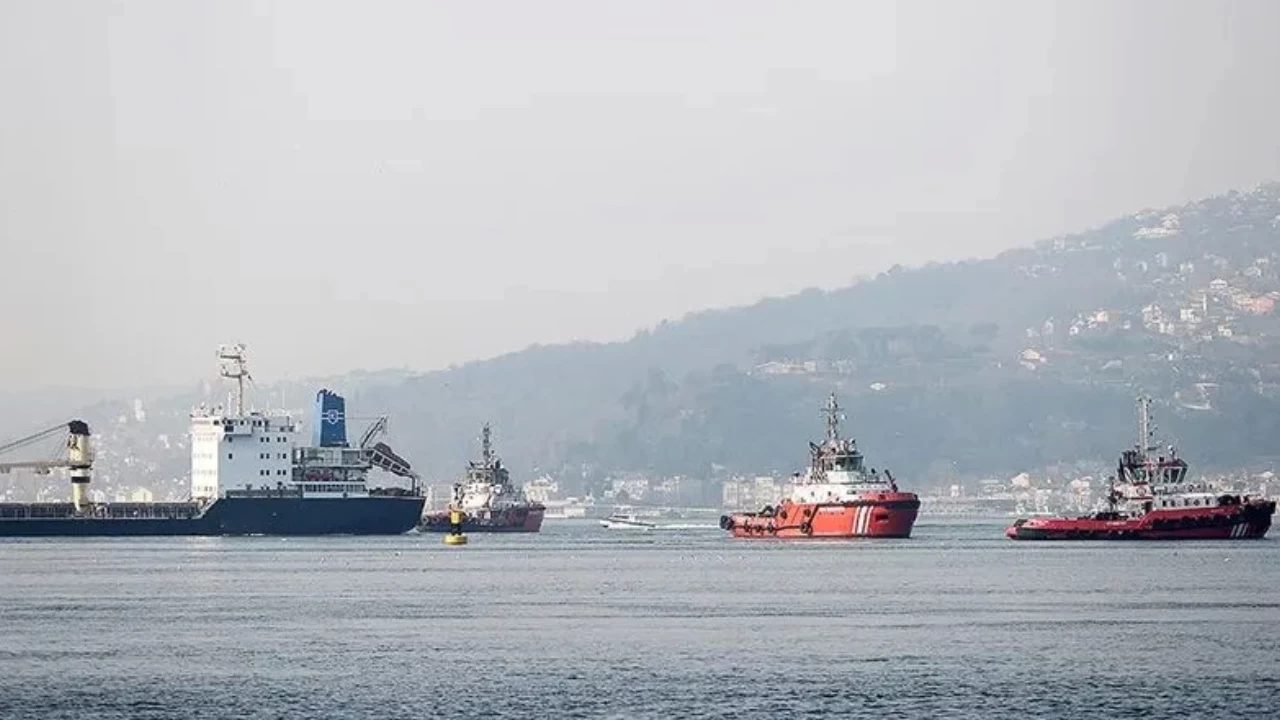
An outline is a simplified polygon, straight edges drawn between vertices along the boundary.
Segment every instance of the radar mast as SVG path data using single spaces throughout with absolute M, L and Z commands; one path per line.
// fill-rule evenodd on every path
M 247 368 L 247 358 L 245 344 L 239 343 L 232 345 L 222 345 L 218 348 L 217 357 L 220 362 L 220 373 L 221 377 L 237 381 L 234 399 L 235 403 L 235 417 L 243 417 L 245 395 L 244 384 L 246 379 L 253 380 Z
M 836 398 L 834 390 L 829 396 L 828 401 L 822 412 L 826 415 L 827 433 L 827 438 L 831 443 L 836 444 L 840 442 L 839 427 L 839 422 L 845 418 Z

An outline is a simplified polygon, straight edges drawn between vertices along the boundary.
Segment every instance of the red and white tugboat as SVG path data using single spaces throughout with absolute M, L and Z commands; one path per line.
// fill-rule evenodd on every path
M 737 537 L 798 539 L 815 538 L 909 538 L 921 502 L 915 494 L 899 491 L 895 481 L 887 470 L 882 474 L 864 468 L 864 458 L 853 439 L 840 438 L 839 421 L 843 418 L 833 392 L 825 409 L 827 420 L 827 437 L 821 445 L 810 442 L 811 462 L 805 476 L 797 476 L 790 495 L 776 508 L 766 507 L 759 513 L 743 513 L 720 517 L 720 526 Z
M 1215 493 L 1205 483 L 1187 481 L 1188 466 L 1169 445 L 1168 455 L 1154 455 L 1158 450 L 1153 443 L 1154 429 L 1150 421 L 1150 398 L 1139 397 L 1139 442 L 1134 449 L 1123 451 L 1108 496 L 1106 510 L 1077 518 L 1042 518 L 1020 519 L 1006 530 L 1006 537 L 1018 540 L 1150 540 L 1263 538 L 1269 528 L 1276 505 L 1274 500 Z

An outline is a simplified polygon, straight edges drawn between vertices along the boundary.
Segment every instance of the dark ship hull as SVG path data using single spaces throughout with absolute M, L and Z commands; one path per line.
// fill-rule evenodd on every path
M 77 516 L 71 503 L 0 503 L 0 537 L 69 536 L 226 536 L 249 535 L 386 535 L 404 534 L 418 523 L 426 499 L 419 496 L 372 496 L 365 498 L 307 498 L 291 497 L 231 497 L 219 499 L 203 508 L 194 503 L 113 503 L 98 506 Z
M 531 506 L 510 509 L 503 512 L 481 517 L 466 516 L 459 529 L 464 533 L 538 533 L 546 510 L 540 506 Z M 450 532 L 451 528 L 448 511 L 425 515 L 418 527 L 421 532 Z

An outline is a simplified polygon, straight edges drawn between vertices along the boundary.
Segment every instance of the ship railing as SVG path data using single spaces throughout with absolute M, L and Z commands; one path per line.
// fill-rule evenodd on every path
M 182 503 L 114 503 L 105 505 L 105 513 L 97 516 L 112 519 L 190 519 L 199 515 L 201 510 L 197 503 L 186 502 Z
M 304 492 L 299 488 L 283 486 L 275 488 L 249 489 L 227 490 L 224 497 L 231 498 L 301 498 Z

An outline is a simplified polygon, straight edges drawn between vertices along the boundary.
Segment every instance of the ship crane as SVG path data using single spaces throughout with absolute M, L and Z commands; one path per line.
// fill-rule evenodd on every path
M 359 449 L 364 449 L 368 448 L 373 439 L 380 434 L 385 433 L 387 428 L 388 416 L 383 415 L 377 418 L 362 435 L 358 445 Z
M 38 461 L 0 462 L 0 473 L 6 473 L 16 469 L 29 469 L 44 475 L 55 469 L 67 469 L 72 483 L 72 500 L 77 512 L 81 511 L 85 503 L 85 495 L 92 473 L 93 454 L 90 442 L 89 424 L 81 420 L 73 420 L 0 446 L 0 455 L 44 441 L 59 434 L 66 433 L 65 456 L 50 460 Z
M 364 452 L 371 464 L 399 477 L 408 478 L 411 482 L 411 489 L 414 495 L 419 493 L 420 478 L 419 474 L 413 471 L 409 463 L 393 451 L 389 446 L 382 442 L 373 443 L 374 439 L 379 435 L 386 432 L 388 416 L 379 416 L 360 437 L 357 447 Z

